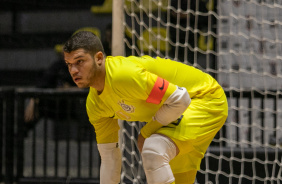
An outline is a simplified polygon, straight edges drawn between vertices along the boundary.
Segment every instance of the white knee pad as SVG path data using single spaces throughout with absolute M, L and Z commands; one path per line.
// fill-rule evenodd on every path
M 153 134 L 153 135 L 146 139 L 143 147 L 141 155 L 142 155 L 144 169 L 146 176 L 148 184 L 167 184 L 171 183 L 175 180 L 169 164 L 170 160 L 172 160 L 176 155 L 176 147 L 173 142 L 172 142 L 166 137 L 157 134 Z

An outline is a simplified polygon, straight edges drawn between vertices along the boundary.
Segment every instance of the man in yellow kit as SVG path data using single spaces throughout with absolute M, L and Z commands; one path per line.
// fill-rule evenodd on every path
M 169 59 L 153 58 L 148 56 L 138 57 L 133 56 L 127 57 L 118 56 L 116 57 L 106 56 L 100 40 L 91 32 L 79 32 L 71 37 L 64 45 L 64 58 L 74 82 L 81 88 L 90 87 L 86 105 L 89 118 L 95 129 L 98 148 L 102 161 L 100 171 L 100 184 L 116 184 L 120 182 L 121 162 L 121 155 L 118 145 L 118 133 L 119 129 L 118 120 L 136 121 L 147 122 L 138 137 L 138 147 L 141 153 L 144 169 L 148 184 L 193 184 L 201 161 L 213 138 L 223 125 L 227 117 L 228 111 L 227 101 L 223 90 L 219 84 L 209 75 L 195 68 Z

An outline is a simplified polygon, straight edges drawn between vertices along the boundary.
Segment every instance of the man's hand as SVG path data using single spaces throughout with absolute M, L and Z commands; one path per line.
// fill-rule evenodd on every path
M 144 143 L 145 139 L 142 135 L 141 132 L 138 137 L 137 145 L 140 153 L 142 152 L 142 150 Z

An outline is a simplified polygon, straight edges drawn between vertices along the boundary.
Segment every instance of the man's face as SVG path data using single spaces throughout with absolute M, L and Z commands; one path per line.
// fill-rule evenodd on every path
M 73 80 L 79 88 L 85 88 L 89 87 L 94 84 L 96 75 L 97 75 L 97 65 L 93 57 L 83 49 L 79 49 L 68 53 L 64 52 L 64 58 L 68 68 L 70 74 Z

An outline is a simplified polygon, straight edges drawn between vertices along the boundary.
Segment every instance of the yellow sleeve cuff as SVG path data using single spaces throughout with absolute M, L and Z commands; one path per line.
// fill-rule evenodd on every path
M 159 129 L 163 126 L 162 124 L 157 121 L 151 121 L 147 123 L 141 130 L 141 134 L 144 138 L 148 138 L 149 137 Z

